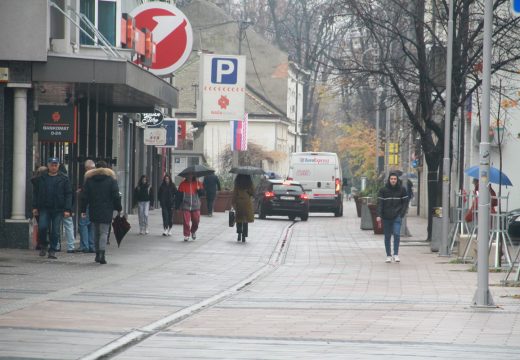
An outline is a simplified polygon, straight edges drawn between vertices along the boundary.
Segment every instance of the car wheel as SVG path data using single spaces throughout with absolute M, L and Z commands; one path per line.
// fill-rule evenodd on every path
M 309 215 L 310 214 L 306 213 L 304 214 L 300 217 L 302 221 L 307 221 L 309 216 Z
M 291 215 L 288 216 L 289 220 L 294 221 L 296 217 L 297 216 Z

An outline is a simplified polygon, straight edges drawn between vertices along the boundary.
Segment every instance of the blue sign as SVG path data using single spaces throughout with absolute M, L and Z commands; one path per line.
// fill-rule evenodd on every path
M 511 4 L 512 10 L 515 15 L 520 15 L 520 0 L 511 0 Z
M 417 168 L 418 164 L 418 160 L 416 158 L 414 161 L 413 159 L 411 164 L 413 168 Z
M 166 142 L 165 144 L 161 146 L 156 146 L 159 147 L 177 147 L 178 129 L 177 119 L 167 118 L 165 118 L 162 123 L 162 127 L 166 129 Z
M 231 58 L 213 58 L 211 66 L 211 82 L 217 84 L 237 84 L 237 78 L 238 60 Z

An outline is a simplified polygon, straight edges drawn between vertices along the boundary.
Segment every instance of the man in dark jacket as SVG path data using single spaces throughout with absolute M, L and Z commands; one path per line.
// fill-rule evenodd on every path
M 208 216 L 212 217 L 213 209 L 213 205 L 217 194 L 217 190 L 220 191 L 221 187 L 219 179 L 215 174 L 211 174 L 204 177 L 203 184 L 206 196 L 207 202 Z
M 388 263 L 392 261 L 391 250 L 391 239 L 392 233 L 394 238 L 394 252 L 393 261 L 400 262 L 398 254 L 399 250 L 401 222 L 407 211 L 408 207 L 408 195 L 406 190 L 402 185 L 396 173 L 392 172 L 389 175 L 386 185 L 380 189 L 378 194 L 377 215 L 376 221 L 380 227 L 383 222 L 385 247 L 387 256 L 386 261 Z
M 50 246 L 48 250 L 48 258 L 52 259 L 56 259 L 56 253 L 60 237 L 62 222 L 64 217 L 70 217 L 72 210 L 72 188 L 68 177 L 59 171 L 59 159 L 55 157 L 50 157 L 47 164 L 48 171 L 34 180 L 33 187 L 33 197 L 32 212 L 34 216 L 39 216 L 38 231 L 41 247 L 39 256 L 45 256 L 47 252 L 47 233 L 50 228 Z
M 87 171 L 85 175 L 85 182 L 81 196 L 81 217 L 86 218 L 86 213 L 87 205 L 89 208 L 89 216 L 94 228 L 94 240 L 96 252 L 96 256 L 95 261 L 101 264 L 106 264 L 105 254 L 106 244 L 113 216 L 113 211 L 122 211 L 121 199 L 115 173 L 107 167 L 105 162 L 101 161 L 96 164 L 96 169 Z

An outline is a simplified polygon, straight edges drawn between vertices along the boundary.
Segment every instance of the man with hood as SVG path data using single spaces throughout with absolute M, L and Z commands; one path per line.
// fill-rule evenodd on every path
M 397 173 L 391 172 L 384 187 L 379 190 L 377 205 L 377 215 L 376 220 L 379 226 L 383 223 L 384 233 L 384 238 L 386 254 L 386 262 L 389 263 L 392 261 L 391 244 L 391 238 L 393 233 L 394 241 L 394 251 L 393 260 L 396 262 L 401 262 L 398 255 L 399 249 L 401 222 L 407 211 L 409 198 L 406 190 L 399 179 Z
M 81 217 L 86 218 L 87 205 L 88 206 L 90 220 L 94 228 L 94 241 L 96 253 L 95 261 L 101 264 L 106 264 L 105 253 L 107 240 L 113 216 L 113 211 L 122 211 L 121 199 L 115 173 L 109 169 L 105 161 L 100 161 L 96 164 L 96 168 L 86 172 L 84 186 L 81 195 Z

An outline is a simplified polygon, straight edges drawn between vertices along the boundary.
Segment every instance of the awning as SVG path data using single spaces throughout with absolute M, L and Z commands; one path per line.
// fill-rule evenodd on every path
M 119 59 L 110 59 L 90 58 L 71 56 L 49 55 L 46 62 L 32 64 L 32 81 L 38 83 L 38 98 L 40 103 L 63 103 L 72 98 L 83 98 L 89 96 L 93 100 L 108 107 L 114 112 L 145 112 L 157 107 L 178 107 L 178 90 L 167 82 L 131 62 Z

